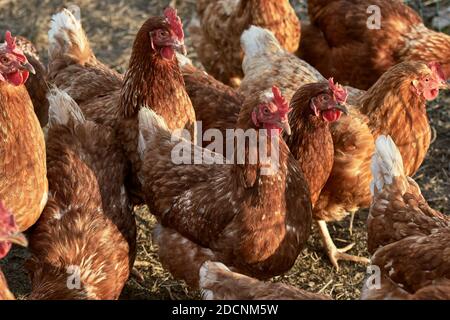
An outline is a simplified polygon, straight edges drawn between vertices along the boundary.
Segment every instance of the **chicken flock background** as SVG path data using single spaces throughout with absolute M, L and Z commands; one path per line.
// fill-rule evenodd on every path
M 83 26 L 98 58 L 105 63 L 121 72 L 126 70 L 134 36 L 144 20 L 153 15 L 159 15 L 167 5 L 176 6 L 185 26 L 189 25 L 195 11 L 195 1 L 132 1 L 125 3 L 121 1 L 77 1 L 77 5 L 81 8 Z M 309 291 L 329 294 L 338 299 L 359 298 L 366 267 L 351 263 L 341 262 L 341 271 L 335 272 L 321 248 L 320 242 L 315 232 L 307 247 L 300 255 L 294 268 L 284 276 L 276 277 L 275 280 L 291 284 Z M 198 294 L 172 278 L 159 264 L 155 248 L 151 245 L 150 234 L 155 222 L 146 208 L 142 207 L 137 212 L 138 230 L 137 257 L 135 265 L 143 277 L 143 281 L 135 277 L 130 278 L 122 294 L 122 298 L 131 299 L 169 299 L 198 298 Z M 442 92 L 440 99 L 431 104 L 430 116 L 435 138 L 428 155 L 422 167 L 414 177 L 421 187 L 425 197 L 434 209 L 447 213 L 449 208 L 448 195 L 450 190 L 448 175 L 450 170 L 448 161 L 449 129 L 450 112 L 445 107 L 450 101 Z M 14 34 L 27 36 L 35 43 L 42 58 L 47 56 L 47 33 L 50 16 L 65 4 L 60 1 L 0 1 L 1 15 L 0 30 L 10 29 Z M 330 229 L 336 244 L 340 247 L 352 242 L 357 243 L 351 253 L 368 257 L 366 250 L 366 221 L 367 213 L 365 209 L 355 217 L 354 233 L 350 237 L 347 231 L 348 219 L 331 225 Z M 19 298 L 27 294 L 30 290 L 28 279 L 22 269 L 23 262 L 27 255 L 26 250 L 15 248 L 8 257 L 0 262 L 12 290 Z M 307 20 L 306 6 L 305 1 L 291 1 L 302 20 Z M 188 55 L 195 63 L 199 63 L 187 32 L 186 45 L 189 50 Z M 421 9 L 427 22 L 431 22 L 435 4 Z M 442 0 L 441 7 L 445 5 Z

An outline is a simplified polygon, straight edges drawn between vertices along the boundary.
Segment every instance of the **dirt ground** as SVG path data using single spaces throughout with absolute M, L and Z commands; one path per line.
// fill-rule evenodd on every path
M 115 0 L 102 1 L 88 0 L 80 0 L 75 2 L 81 9 L 82 22 L 98 58 L 122 73 L 126 68 L 134 36 L 141 24 L 151 15 L 159 15 L 168 4 L 176 6 L 186 27 L 194 16 L 196 0 L 133 0 L 129 1 Z M 330 294 L 336 299 L 358 299 L 365 274 L 365 267 L 341 261 L 341 272 L 335 272 L 322 250 L 318 236 L 315 232 L 292 270 L 285 275 L 273 280 L 289 283 L 310 291 Z M 139 282 L 133 277 L 129 280 L 122 294 L 122 299 L 199 299 L 198 292 L 189 290 L 182 282 L 176 281 L 161 267 L 151 240 L 151 234 L 155 221 L 146 208 L 141 206 L 137 211 L 139 229 L 137 267 L 144 277 L 144 282 Z M 431 206 L 438 210 L 449 212 L 450 174 L 450 111 L 449 107 L 450 95 L 446 95 L 430 105 L 429 114 L 435 137 L 427 158 L 415 177 Z M 35 43 L 44 59 L 47 55 L 47 32 L 51 14 L 71 2 L 52 0 L 0 0 L 0 31 L 10 29 L 15 34 L 26 36 Z M 348 233 L 349 219 L 330 225 L 330 230 L 337 246 L 344 246 L 350 243 L 357 243 L 350 253 L 368 257 L 366 249 L 366 234 L 365 221 L 367 217 L 367 210 L 362 210 L 356 214 L 353 236 Z M 8 257 L 0 263 L 8 279 L 12 291 L 20 298 L 25 298 L 30 289 L 30 284 L 22 265 L 27 255 L 27 250 L 14 248 Z M 292 1 L 302 19 L 306 17 L 305 0 Z M 423 10 L 426 20 L 431 21 L 435 7 L 425 6 Z M 191 48 L 188 33 L 186 43 L 189 49 L 189 56 L 195 61 L 195 55 Z M 420 1 L 408 1 L 416 6 Z

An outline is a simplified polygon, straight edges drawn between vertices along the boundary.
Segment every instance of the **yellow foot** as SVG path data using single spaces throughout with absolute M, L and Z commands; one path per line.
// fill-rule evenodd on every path
M 330 261 L 337 271 L 339 271 L 339 266 L 338 261 L 341 260 L 350 261 L 362 264 L 369 264 L 370 260 L 364 257 L 361 257 L 348 254 L 346 252 L 353 248 L 354 244 L 354 243 L 351 244 L 343 248 L 336 248 L 333 243 L 332 248 L 326 248 L 328 256 L 330 260 Z
M 317 222 L 324 247 L 330 260 L 330 261 L 337 271 L 339 271 L 339 267 L 338 260 L 345 260 L 363 264 L 369 264 L 370 260 L 364 257 L 360 257 L 351 255 L 346 253 L 348 251 L 353 248 L 354 244 L 351 244 L 343 248 L 338 249 L 335 245 L 330 235 L 325 221 L 319 220 Z

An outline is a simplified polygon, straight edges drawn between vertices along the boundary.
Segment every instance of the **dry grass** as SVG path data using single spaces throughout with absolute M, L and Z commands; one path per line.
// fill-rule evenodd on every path
M 83 25 L 99 59 L 122 72 L 126 69 L 132 41 L 136 32 L 147 16 L 160 14 L 163 8 L 170 3 L 175 4 L 186 26 L 192 18 L 195 6 L 195 0 L 174 1 L 164 0 L 133 0 L 129 1 L 117 0 L 100 1 L 90 0 L 80 0 L 75 3 L 80 6 Z M 365 275 L 365 268 L 354 264 L 342 262 L 340 273 L 334 271 L 322 250 L 318 236 L 314 234 L 292 270 L 283 276 L 277 277 L 274 281 L 283 281 L 314 292 L 323 292 L 331 295 L 337 299 L 357 299 L 360 294 L 361 283 Z M 137 268 L 143 275 L 145 280 L 142 284 L 132 277 L 128 282 L 122 295 L 123 299 L 186 299 L 199 298 L 198 292 L 190 291 L 183 283 L 176 281 L 161 267 L 151 240 L 151 233 L 155 220 L 143 206 L 137 210 L 139 230 L 138 245 L 139 252 L 136 263 Z M 434 208 L 449 213 L 449 203 L 450 185 L 449 181 L 450 167 L 449 159 L 450 153 L 450 110 L 443 107 L 449 104 L 450 96 L 445 96 L 430 107 L 431 124 L 436 131 L 436 139 L 432 145 L 428 157 L 415 178 L 421 186 L 424 194 Z M 51 14 L 70 2 L 51 0 L 18 0 L 12 1 L 0 0 L 0 30 L 10 29 L 15 34 L 20 34 L 30 38 L 37 46 L 42 56 L 46 57 L 47 40 L 46 35 Z M 348 219 L 330 226 L 337 245 L 343 246 L 354 241 L 357 245 L 351 250 L 352 254 L 367 256 L 365 219 L 368 211 L 362 210 L 356 217 L 353 236 L 348 233 Z M 23 269 L 23 262 L 27 254 L 26 250 L 15 248 L 7 258 L 1 262 L 12 289 L 22 299 L 30 290 L 29 280 Z M 292 1 L 295 5 L 301 17 L 305 17 L 306 12 L 304 1 Z M 188 55 L 195 60 L 195 55 L 191 50 Z M 187 46 L 191 48 L 188 36 Z

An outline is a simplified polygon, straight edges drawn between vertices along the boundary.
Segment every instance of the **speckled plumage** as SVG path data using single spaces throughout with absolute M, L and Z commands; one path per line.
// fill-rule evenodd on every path
M 46 174 L 45 149 L 44 136 L 37 118 L 34 112 L 32 103 L 24 85 L 14 86 L 1 81 L 0 89 L 0 198 L 13 213 L 20 230 L 24 231 L 34 224 L 39 217 L 47 201 L 48 185 Z
M 50 194 L 48 203 L 42 215 L 30 235 L 30 249 L 32 255 L 26 265 L 31 278 L 32 289 L 29 299 L 117 299 L 130 273 L 136 253 L 136 224 L 131 203 L 125 189 L 126 159 L 113 129 L 83 119 L 80 112 L 72 112 L 78 108 L 70 98 L 59 93 L 52 93 L 57 99 L 50 103 L 50 125 L 47 142 L 47 159 Z M 72 283 L 69 277 L 77 273 L 72 267 L 79 268 L 80 289 L 69 289 L 67 283 Z
M 155 234 L 154 239 L 159 246 L 161 260 L 164 266 L 178 278 L 186 279 L 191 286 L 198 287 L 198 272 L 202 263 L 208 260 L 221 261 L 245 274 L 261 278 L 268 278 L 285 272 L 290 269 L 309 236 L 311 225 L 311 207 L 309 189 L 301 171 L 284 142 L 280 140 L 280 169 L 273 175 L 261 175 L 261 164 L 229 165 L 214 164 L 176 165 L 171 161 L 171 150 L 177 142 L 171 142 L 169 131 L 160 129 L 144 135 L 146 141 L 145 158 L 141 178 L 144 182 L 146 199 L 151 211 L 158 217 L 163 227 Z M 254 93 L 243 105 L 236 128 L 246 129 L 255 127 L 249 116 L 262 98 Z M 249 147 L 247 143 L 246 154 L 248 158 Z
M 369 185 L 371 180 L 370 161 L 374 151 L 374 140 L 381 134 L 390 135 L 399 148 L 404 160 L 406 173 L 410 175 L 415 173 L 424 159 L 430 144 L 431 137 L 426 108 L 425 99 L 419 96 L 411 90 L 411 82 L 431 72 L 426 64 L 418 62 L 405 62 L 392 68 L 382 76 L 376 84 L 368 91 L 357 99 L 355 103 L 358 107 L 352 108 L 350 116 L 345 117 L 331 126 L 335 150 L 334 165 L 329 179 L 323 190 L 315 209 L 315 215 L 320 216 L 325 220 L 339 220 L 349 213 L 361 207 L 369 207 L 371 199 Z
M 227 0 L 209 1 L 202 0 L 197 2 L 197 11 L 200 18 L 200 26 L 191 27 L 191 35 L 193 39 L 193 44 L 200 60 L 206 70 L 216 78 L 227 84 L 233 84 L 232 80 L 242 78 L 242 52 L 240 45 L 239 38 L 243 31 L 252 25 L 256 25 L 271 30 L 283 47 L 290 52 L 296 52 L 300 41 L 300 22 L 294 10 L 288 0 Z
M 133 201 L 139 204 L 142 200 L 140 186 L 136 175 L 141 165 L 137 150 L 138 127 L 137 122 L 137 113 L 141 107 L 149 107 L 163 117 L 171 130 L 186 128 L 191 133 L 191 137 L 195 137 L 195 113 L 188 95 L 185 90 L 183 78 L 176 59 L 169 61 L 164 60 L 151 46 L 149 32 L 160 28 L 170 31 L 170 25 L 164 17 L 153 17 L 144 22 L 135 39 L 128 69 L 124 76 L 104 65 L 95 58 L 81 25 L 71 13 L 66 10 L 53 17 L 54 25 L 49 34 L 54 43 L 50 48 L 50 64 L 49 71 L 52 81 L 59 87 L 67 91 L 77 102 L 87 118 L 101 124 L 105 124 L 116 129 L 131 164 L 131 174 L 127 183 L 127 187 L 133 195 Z M 65 24 L 60 21 L 60 17 L 64 18 Z
M 235 127 L 244 97 L 232 88 L 224 84 L 205 72 L 197 68 L 190 63 L 186 63 L 181 67 L 187 91 L 194 107 L 197 121 L 201 122 L 203 132 L 210 129 L 219 129 L 224 135 L 227 130 Z M 202 147 L 206 147 L 212 142 L 204 141 Z
M 312 0 L 307 2 L 312 25 L 303 25 L 303 33 L 299 51 L 299 55 L 314 66 L 326 77 L 334 76 L 337 81 L 362 89 L 367 89 L 375 83 L 379 77 L 391 67 L 401 62 L 410 60 L 427 62 L 436 61 L 441 63 L 448 77 L 450 73 L 450 36 L 446 34 L 437 32 L 425 27 L 421 18 L 416 12 L 401 1 L 381 0 Z M 381 10 L 381 29 L 368 29 L 367 23 L 372 13 L 367 12 L 369 6 L 378 6 Z
M 448 246 L 450 239 L 450 221 L 447 216 L 432 209 L 422 195 L 419 187 L 415 181 L 404 174 L 401 156 L 389 157 L 383 149 L 390 148 L 377 140 L 377 154 L 373 160 L 372 169 L 375 173 L 374 194 L 368 220 L 368 243 L 369 251 L 373 254 L 371 264 L 379 267 L 381 271 L 381 289 L 373 289 L 366 285 L 363 289 L 362 299 L 448 299 L 450 295 L 450 253 Z

